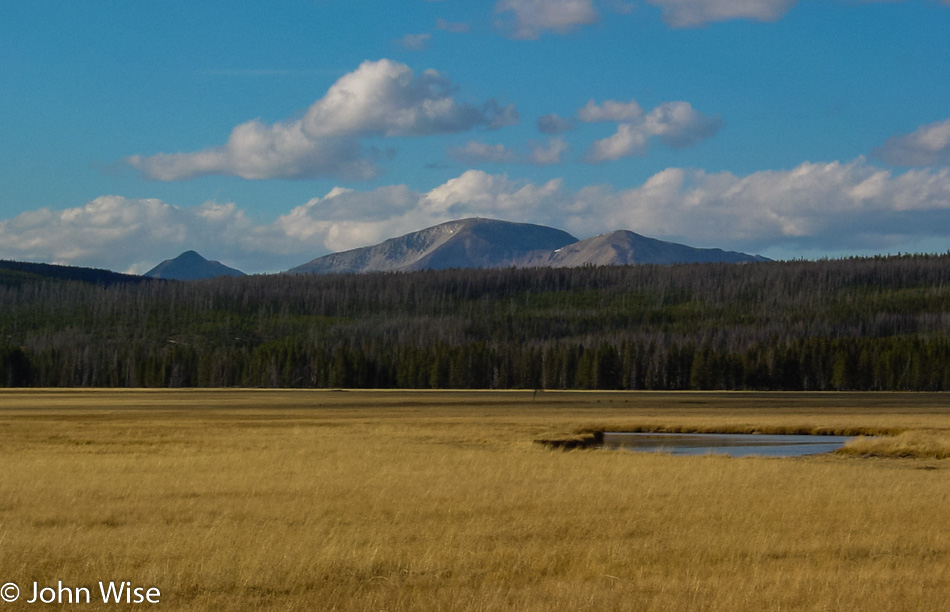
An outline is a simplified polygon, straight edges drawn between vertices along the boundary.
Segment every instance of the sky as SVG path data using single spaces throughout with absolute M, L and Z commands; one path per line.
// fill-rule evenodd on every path
M 188 249 L 250 273 L 276 273 L 328 253 L 365 246 L 450 220 L 476 216 L 554 226 L 582 239 L 620 229 L 698 247 L 717 247 L 784 259 L 950 251 L 950 0 L 306 0 L 256 1 L 0 0 L 0 258 L 142 272 Z

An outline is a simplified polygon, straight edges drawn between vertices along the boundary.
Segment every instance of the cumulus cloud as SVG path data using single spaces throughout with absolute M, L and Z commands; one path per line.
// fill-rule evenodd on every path
M 81 206 L 58 211 L 46 209 L 27 212 L 7 220 L 0 220 L 0 257 L 4 258 L 96 267 L 136 273 L 143 273 L 164 259 L 175 256 L 185 250 L 196 248 L 217 259 L 225 259 L 227 264 L 248 263 L 248 258 L 259 258 L 264 266 L 273 261 L 276 244 L 265 228 L 256 226 L 235 204 L 206 203 L 193 208 L 180 208 L 156 199 L 134 199 L 117 196 L 102 196 Z
M 417 76 L 407 65 L 385 59 L 365 62 L 355 71 L 343 76 L 298 120 L 267 124 L 253 120 L 235 127 L 225 145 L 196 152 L 127 157 L 126 161 L 152 179 L 167 181 L 188 179 L 213 174 L 234 175 L 249 179 L 281 178 L 336 177 L 348 179 L 369 179 L 378 172 L 372 153 L 364 150 L 360 139 L 372 136 L 388 137 L 417 136 L 465 131 L 479 126 L 494 129 L 519 122 L 518 112 L 513 105 L 504 106 L 491 99 L 480 105 L 459 102 L 453 96 L 455 86 L 438 71 L 427 70 Z
M 270 223 L 255 222 L 235 204 L 210 202 L 194 207 L 181 207 L 154 199 L 139 199 L 105 195 L 80 206 L 63 210 L 42 209 L 26 212 L 10 219 L 0 220 L 0 258 L 96 267 L 141 274 L 162 261 L 190 249 L 244 271 L 254 273 L 283 271 L 326 253 L 360 247 L 449 220 L 471 216 L 526 219 L 542 207 L 561 182 L 555 180 L 540 186 L 472 169 L 424 194 L 402 185 L 390 185 L 367 191 L 338 188 L 293 208 Z
M 535 143 L 532 147 L 530 157 L 531 164 L 539 165 L 553 165 L 562 163 L 562 156 L 571 149 L 563 137 L 556 137 L 550 139 L 545 143 L 539 144 Z
M 821 250 L 835 252 L 878 250 L 914 250 L 914 245 L 928 238 L 945 235 L 950 222 L 950 170 L 915 170 L 899 174 L 876 167 L 861 158 L 848 162 L 804 163 L 790 170 L 763 171 L 741 176 L 726 172 L 710 173 L 694 169 L 672 168 L 657 173 L 638 187 L 619 190 L 603 185 L 570 190 L 559 179 L 540 184 L 513 180 L 505 176 L 471 170 L 423 195 L 417 210 L 425 210 L 429 219 L 478 215 L 553 225 L 583 237 L 617 229 L 629 229 L 647 235 L 703 246 L 713 246 L 756 252 Z
M 424 227 L 407 228 L 416 222 L 427 223 L 432 217 L 420 204 L 420 195 L 403 185 L 381 187 L 370 191 L 358 191 L 338 188 L 330 191 L 326 196 L 315 198 L 279 217 L 274 223 L 274 227 L 292 243 L 309 245 L 309 252 L 293 265 L 298 265 L 327 252 L 347 250 L 376 243 L 385 239 Z
M 665 144 L 673 148 L 681 148 L 694 146 L 700 142 L 715 135 L 723 125 L 720 118 L 706 116 L 694 109 L 689 103 L 678 101 L 664 103 L 658 106 L 645 116 L 643 126 L 647 133 L 657 136 Z
M 636 101 L 627 102 L 607 101 L 598 105 L 592 100 L 578 111 L 578 117 L 585 122 L 619 121 L 616 132 L 609 137 L 595 141 L 588 149 L 586 160 L 593 163 L 618 159 L 624 157 L 646 155 L 651 137 L 657 137 L 665 144 L 673 148 L 689 147 L 715 135 L 723 124 L 719 118 L 706 116 L 694 109 L 689 103 L 680 101 L 663 103 L 646 114 Z
M 512 22 L 501 24 L 515 39 L 537 39 L 543 31 L 548 30 L 563 34 L 572 30 L 578 26 L 591 24 L 597 21 L 599 17 L 592 0 L 499 0 L 494 7 L 496 14 L 511 13 Z
M 950 165 L 950 119 L 921 126 L 911 134 L 899 135 L 891 137 L 880 147 L 874 151 L 875 156 L 889 164 L 897 166 L 927 166 Z
M 743 176 L 726 172 L 708 173 L 698 169 L 668 168 L 629 190 L 600 185 L 571 190 L 559 178 L 540 184 L 472 169 L 426 192 L 417 192 L 401 184 L 364 191 L 337 188 L 288 211 L 270 223 L 255 222 L 234 203 L 208 203 L 195 207 L 180 207 L 157 200 L 103 196 L 84 205 L 60 211 L 40 208 L 0 222 L 0 258 L 52 262 L 140 272 L 189 248 L 248 272 L 272 272 L 293 267 L 325 253 L 364 246 L 452 219 L 480 216 L 551 225 L 583 238 L 619 228 L 698 246 L 712 246 L 785 257 L 808 252 L 877 252 L 922 250 L 919 245 L 942 243 L 950 227 L 950 169 L 914 169 L 898 174 L 858 158 L 849 162 L 804 163 L 790 170 L 762 171 Z
M 545 209 L 560 210 L 565 208 L 554 204 L 564 196 L 560 180 L 553 180 L 541 185 L 509 179 L 506 175 L 494 175 L 478 170 L 470 170 L 427 192 L 419 193 L 402 186 L 385 187 L 366 192 L 347 190 L 334 190 L 322 198 L 316 198 L 278 218 L 274 225 L 297 241 L 322 244 L 330 251 L 341 251 L 377 243 L 388 238 L 401 235 L 454 219 L 477 216 L 526 221 L 539 215 L 547 217 Z
M 163 181 L 185 180 L 210 175 L 235 175 L 246 179 L 303 178 L 322 176 L 335 177 L 353 180 L 366 180 L 376 175 L 379 171 L 370 154 L 364 151 L 358 138 L 343 136 L 314 137 L 306 132 L 300 121 L 268 125 L 255 120 L 234 127 L 226 145 L 191 153 L 158 154 L 151 156 L 134 155 L 126 158 L 126 162 L 139 170 L 148 178 Z
M 649 134 L 640 126 L 622 122 L 618 127 L 616 132 L 609 137 L 595 141 L 589 148 L 585 159 L 592 163 L 618 159 L 624 157 L 645 155 L 648 150 Z
M 490 125 L 503 110 L 492 100 L 479 107 L 457 102 L 451 95 L 456 87 L 436 70 L 427 70 L 418 76 L 405 64 L 384 59 L 375 62 L 365 61 L 357 70 L 342 77 L 332 85 L 324 97 L 313 104 L 300 122 L 305 133 L 317 138 L 357 135 L 414 136 L 462 131 L 481 125 Z
M 519 220 L 526 220 L 541 214 L 547 222 L 550 216 L 569 195 L 565 193 L 561 179 L 553 179 L 539 186 L 529 181 L 512 180 L 506 175 L 493 175 L 477 170 L 470 170 L 424 194 L 422 201 L 424 207 L 434 213 L 439 212 L 453 218 L 477 215 Z
M 578 116 L 580 120 L 584 122 L 627 121 L 642 120 L 643 112 L 642 107 L 634 100 L 627 102 L 621 102 L 612 100 L 608 100 L 601 104 L 597 104 L 592 98 L 584 107 L 578 110 Z
M 645 233 L 671 237 L 685 237 L 706 244 L 764 250 L 777 245 L 837 251 L 851 249 L 885 249 L 938 232 L 930 215 L 936 214 L 950 224 L 950 171 L 935 172 L 917 171 L 896 175 L 868 164 L 862 157 L 851 162 L 804 163 L 789 171 L 762 171 L 742 177 L 727 173 L 708 174 L 702 171 L 671 168 L 654 175 L 639 188 L 604 195 L 607 221 L 613 225 L 639 226 Z
M 661 9 L 664 20 L 673 28 L 691 28 L 700 27 L 713 22 L 721 22 L 742 19 L 765 22 L 774 22 L 781 18 L 796 4 L 796 0 L 646 0 L 651 4 Z

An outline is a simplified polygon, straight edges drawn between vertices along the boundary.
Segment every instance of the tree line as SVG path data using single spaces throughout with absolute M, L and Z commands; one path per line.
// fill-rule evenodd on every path
M 950 254 L 737 264 L 614 266 L 550 269 L 456 270 L 354 275 L 268 275 L 198 281 L 102 282 L 43 277 L 0 283 L 0 386 L 409 388 L 686 389 L 889 390 L 950 390 Z

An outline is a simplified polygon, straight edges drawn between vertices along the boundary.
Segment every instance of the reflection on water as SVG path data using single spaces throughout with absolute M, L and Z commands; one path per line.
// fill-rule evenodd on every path
M 790 435 L 742 434 L 721 434 L 639 433 L 605 432 L 603 436 L 603 446 L 613 448 L 622 448 L 634 451 L 647 452 L 660 452 L 682 455 L 723 454 L 735 457 L 754 455 L 774 457 L 791 457 L 830 452 L 841 448 L 850 437 L 844 436 Z

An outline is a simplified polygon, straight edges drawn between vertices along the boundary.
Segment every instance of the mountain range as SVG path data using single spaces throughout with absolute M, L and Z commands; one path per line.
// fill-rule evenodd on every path
M 562 230 L 546 226 L 479 218 L 469 218 L 444 223 L 385 241 L 376 245 L 325 255 L 288 270 L 287 274 L 321 274 L 432 270 L 455 268 L 574 267 L 593 265 L 656 264 L 769 261 L 764 257 L 713 248 L 696 248 L 646 237 L 624 229 L 581 240 Z M 42 277 L 69 279 L 98 283 L 128 282 L 135 279 L 199 280 L 225 276 L 245 276 L 244 272 L 215 261 L 209 261 L 192 249 L 172 259 L 165 260 L 141 276 L 123 275 L 109 271 L 31 263 L 0 261 L 0 284 L 16 284 Z
M 555 267 L 578 267 L 588 265 L 663 264 L 720 262 L 733 263 L 768 261 L 765 257 L 711 248 L 696 248 L 646 237 L 624 229 L 581 240 L 561 230 L 545 226 L 478 218 L 470 218 L 445 223 L 385 241 L 377 245 L 326 255 L 288 270 L 292 274 L 360 273 L 368 272 L 458 268 Z

